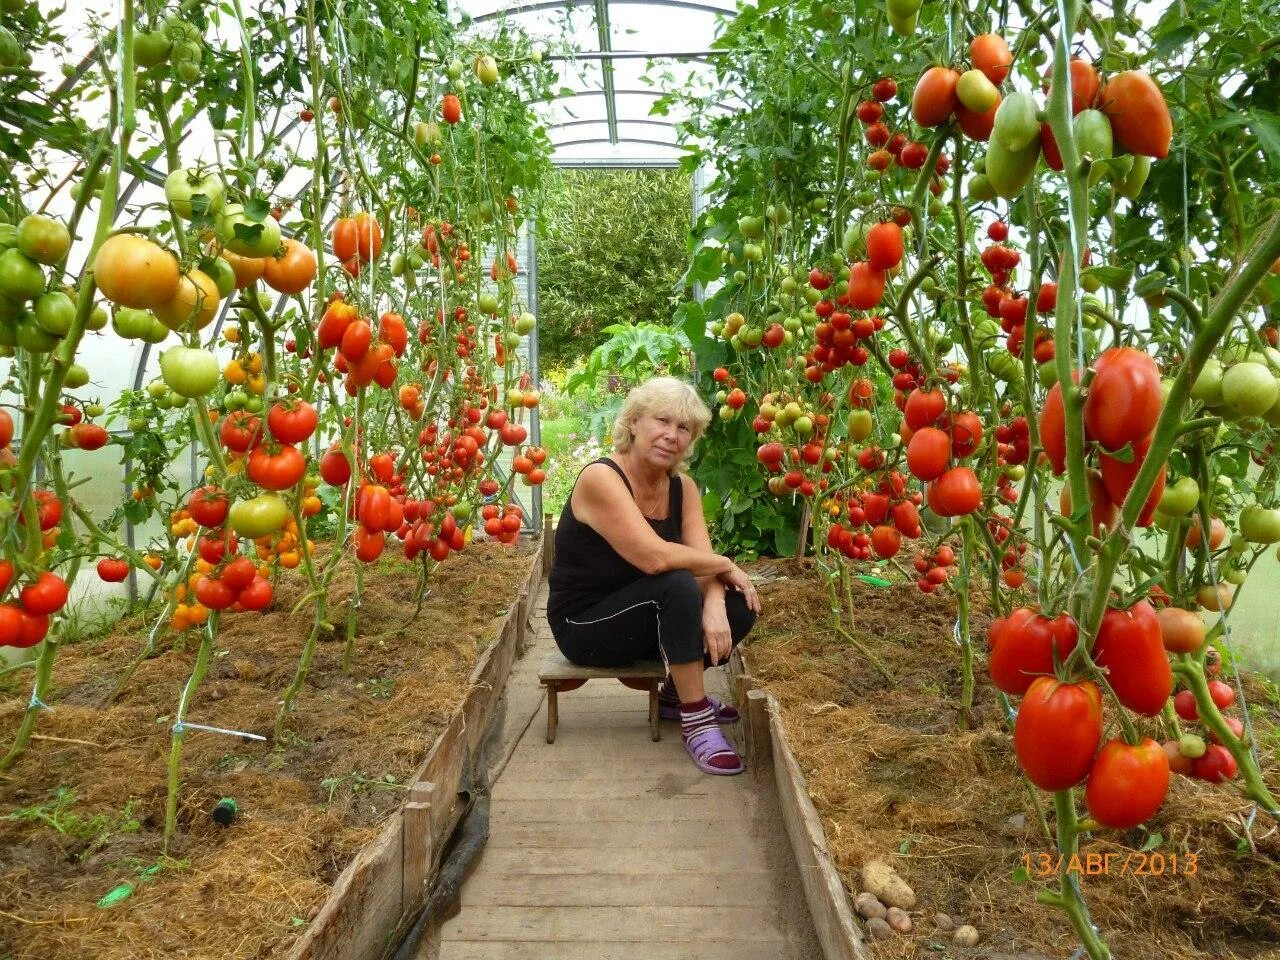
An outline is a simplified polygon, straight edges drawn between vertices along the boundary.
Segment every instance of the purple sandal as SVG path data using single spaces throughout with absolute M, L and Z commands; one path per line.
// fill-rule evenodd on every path
M 737 723 L 740 717 L 739 712 L 734 706 L 724 703 L 708 694 L 707 698 L 710 702 L 718 723 L 725 724 Z M 661 719 L 678 722 L 681 718 L 679 699 L 666 700 L 660 691 L 659 698 L 659 715 Z
M 684 738 L 684 746 L 697 767 L 705 773 L 716 775 L 735 775 L 744 772 L 745 768 L 733 747 L 726 739 L 718 727 L 705 727 Z M 732 758 L 734 766 L 716 766 L 711 762 L 713 758 Z

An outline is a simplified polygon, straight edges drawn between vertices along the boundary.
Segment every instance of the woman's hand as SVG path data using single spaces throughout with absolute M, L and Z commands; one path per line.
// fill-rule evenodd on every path
M 728 586 L 742 593 L 749 609 L 758 614 L 761 609 L 758 595 L 754 585 L 746 573 L 736 565 L 731 565 L 731 570 L 719 575 L 719 579 Z
M 722 599 L 718 602 L 711 600 L 704 601 L 703 607 L 702 626 L 704 637 L 704 647 L 714 667 L 727 659 L 732 649 L 732 636 L 725 606 Z

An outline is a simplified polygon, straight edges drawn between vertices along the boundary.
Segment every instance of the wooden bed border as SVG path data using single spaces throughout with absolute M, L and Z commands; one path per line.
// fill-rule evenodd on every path
M 529 621 L 544 572 L 549 570 L 550 543 L 535 543 L 532 565 L 505 618 L 497 640 L 482 653 L 470 676 L 468 693 L 434 743 L 409 785 L 404 806 L 393 814 L 376 837 L 364 846 L 335 882 L 328 897 L 297 943 L 286 954 L 287 960 L 375 960 L 389 953 L 405 923 L 425 902 L 430 881 L 439 869 L 444 844 L 460 819 L 466 806 L 457 801 L 463 778 L 493 721 L 514 660 L 524 650 Z
M 738 703 L 744 710 L 747 756 L 753 775 L 760 779 L 769 771 L 773 773 L 786 830 L 799 871 L 811 917 L 826 960 L 869 960 L 869 954 L 847 893 L 828 851 L 825 832 L 807 789 L 806 781 L 789 745 L 776 698 L 755 686 L 747 659 L 740 647 L 734 651 L 727 666 Z

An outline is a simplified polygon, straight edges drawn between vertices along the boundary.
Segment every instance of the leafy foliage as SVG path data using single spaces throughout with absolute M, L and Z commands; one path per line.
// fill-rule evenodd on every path
M 687 172 L 662 170 L 561 171 L 548 179 L 541 215 L 539 246 L 539 353 L 543 366 L 566 366 L 583 356 L 609 326 L 620 323 L 665 323 L 676 306 L 676 289 L 686 261 L 685 243 L 691 216 L 691 177 Z

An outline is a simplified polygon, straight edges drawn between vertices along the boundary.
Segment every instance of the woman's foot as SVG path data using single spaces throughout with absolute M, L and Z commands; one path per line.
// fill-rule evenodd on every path
M 705 697 L 700 702 L 689 704 L 680 704 L 679 710 L 684 746 L 698 768 L 706 773 L 716 775 L 733 775 L 742 773 L 745 768 L 733 747 L 726 739 L 718 727 L 716 715 L 710 699 Z
M 664 720 L 677 721 L 681 720 L 680 701 L 669 675 L 660 688 L 658 693 L 659 715 Z M 737 722 L 740 716 L 738 710 L 733 706 L 722 702 L 708 694 L 707 698 L 710 702 L 718 723 L 729 724 Z

